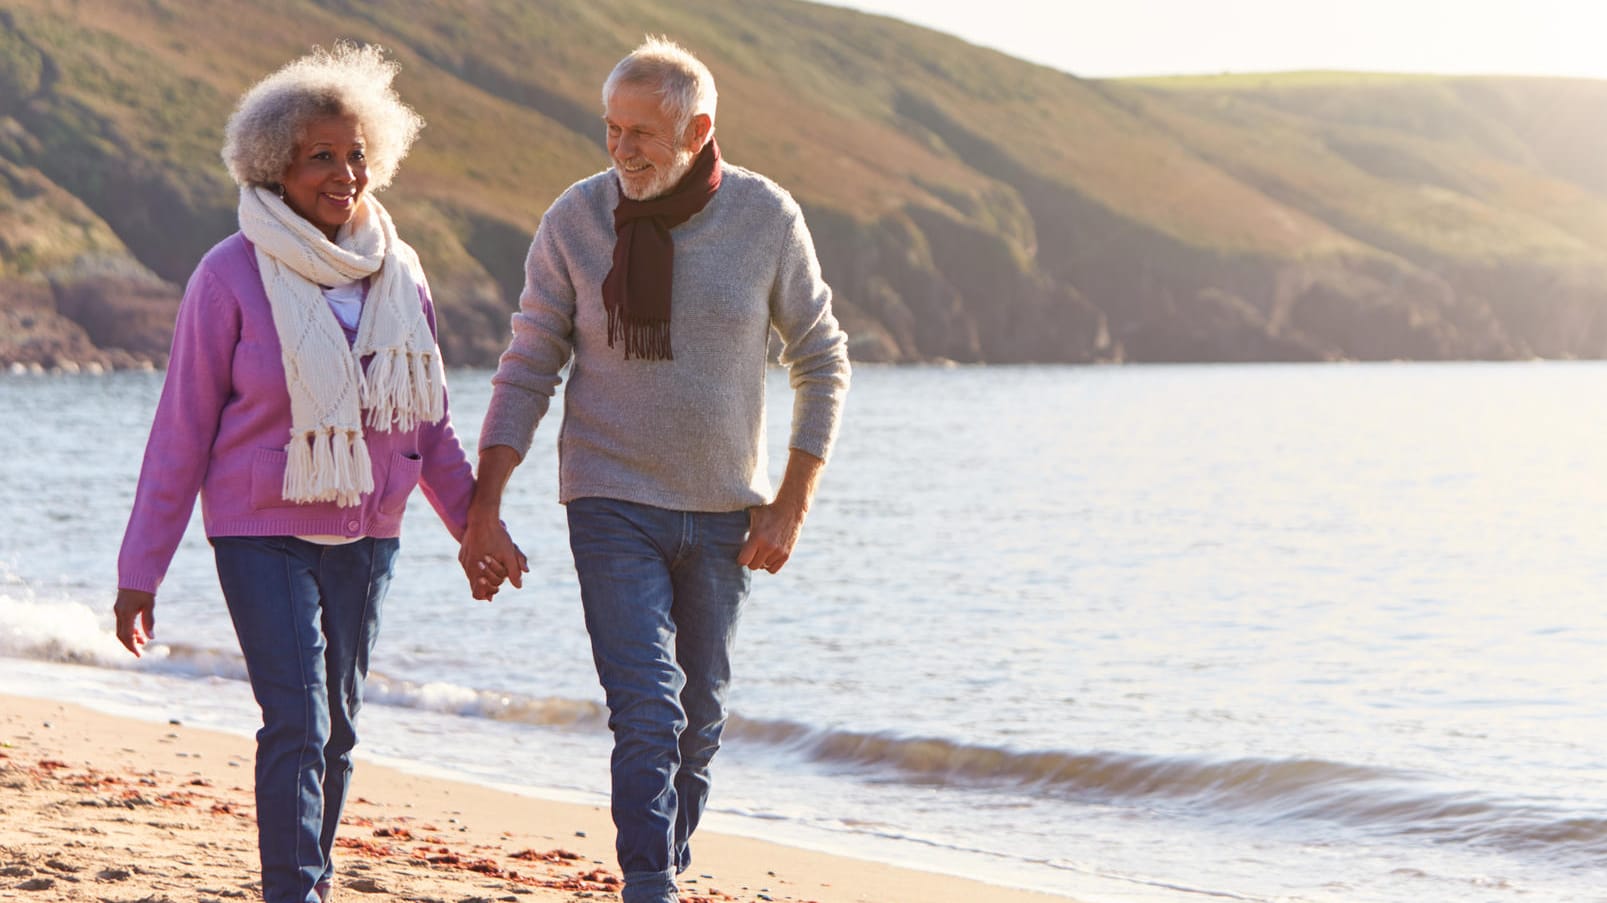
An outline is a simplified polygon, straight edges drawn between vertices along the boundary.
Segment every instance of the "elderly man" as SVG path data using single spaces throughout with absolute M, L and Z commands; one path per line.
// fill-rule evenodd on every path
M 689 52 L 664 39 L 650 39 L 617 64 L 602 88 L 611 168 L 572 185 L 547 210 L 526 259 L 526 284 L 480 438 L 480 466 L 462 559 L 472 574 L 484 561 L 487 582 L 519 577 L 519 558 L 499 526 L 500 497 L 571 359 L 559 445 L 561 486 L 585 616 L 615 738 L 611 767 L 613 814 L 626 903 L 675 903 L 675 875 L 691 862 L 688 844 L 708 797 L 711 765 L 725 723 L 730 649 L 752 570 L 779 571 L 793 551 L 835 435 L 850 375 L 845 346 L 800 208 L 784 190 L 760 175 L 722 162 L 714 136 L 716 93 L 711 72 Z M 779 335 L 794 394 L 789 457 L 781 485 L 772 498 L 765 460 L 765 370 L 771 329 Z

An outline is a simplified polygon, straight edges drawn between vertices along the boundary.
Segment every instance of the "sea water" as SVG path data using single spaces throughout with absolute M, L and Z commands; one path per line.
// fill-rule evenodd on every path
M 1607 420 L 1599 414 L 1607 364 L 1549 363 L 1130 367 L 857 368 L 839 443 L 797 552 L 781 575 L 759 574 L 739 635 L 728 742 L 716 761 L 711 827 L 1101 901 L 1607 901 L 1607 478 Z M 158 597 L 156 650 L 137 663 L 110 635 L 115 563 L 162 374 L 4 377 L 0 387 L 0 689 L 248 734 L 256 716 L 197 513 Z M 504 517 L 533 564 L 525 588 L 479 604 L 468 597 L 449 534 L 415 494 L 373 664 L 360 752 L 417 769 L 569 800 L 605 801 L 609 742 L 556 492 L 555 436 L 562 395 L 508 491 Z M 470 449 L 490 393 L 488 372 L 451 373 L 453 418 Z M 771 471 L 784 464 L 790 397 L 781 372 L 769 386 Z

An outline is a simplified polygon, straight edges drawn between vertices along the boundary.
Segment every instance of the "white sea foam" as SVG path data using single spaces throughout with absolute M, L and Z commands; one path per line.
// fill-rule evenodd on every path
M 83 603 L 39 597 L 25 585 L 10 582 L 0 593 L 0 655 L 44 661 L 92 665 L 102 667 L 119 667 L 133 660 L 116 638 L 109 612 L 98 612 Z M 147 654 L 160 658 L 166 655 L 165 647 L 151 647 Z
M 492 690 L 471 688 L 445 682 L 416 683 L 373 672 L 369 677 L 365 690 L 365 700 L 371 703 L 479 718 L 515 722 L 548 727 L 586 726 L 600 728 L 605 724 L 606 712 L 595 702 L 555 696 L 532 697 Z

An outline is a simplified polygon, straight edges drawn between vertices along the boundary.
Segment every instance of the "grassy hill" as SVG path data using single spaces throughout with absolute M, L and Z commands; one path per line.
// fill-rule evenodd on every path
M 600 80 L 644 32 L 666 32 L 701 54 L 720 82 L 719 134 L 727 158 L 775 177 L 803 203 L 859 359 L 984 361 L 1418 359 L 1607 356 L 1607 82 L 1305 73 L 1182 79 L 1084 80 L 892 20 L 797 1 L 465 0 L 437 3 L 233 0 L 9 0 L 0 11 L 0 314 L 13 328 L 0 342 L 0 359 L 71 357 L 97 345 L 113 364 L 159 356 L 173 303 L 200 254 L 233 229 L 235 195 L 218 158 L 223 121 L 244 86 L 312 45 L 344 37 L 386 45 L 404 66 L 398 88 L 430 123 L 385 200 L 424 259 L 442 314 L 442 341 L 454 363 L 490 363 L 503 345 L 529 237 L 547 204 L 570 183 L 605 166 L 598 115 Z

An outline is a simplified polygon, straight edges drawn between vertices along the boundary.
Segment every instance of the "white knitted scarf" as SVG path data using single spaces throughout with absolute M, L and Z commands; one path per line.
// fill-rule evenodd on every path
M 367 410 L 367 426 L 381 431 L 414 429 L 421 422 L 438 422 L 444 415 L 444 376 L 440 356 L 419 299 L 420 268 L 414 251 L 398 238 L 390 216 L 374 196 L 364 196 L 352 221 L 341 228 L 335 243 L 268 189 L 243 187 L 238 216 L 243 233 L 253 244 L 280 343 L 292 420 L 282 498 L 299 503 L 328 502 L 351 508 L 375 489 L 361 410 Z M 348 346 L 344 332 L 319 287 L 348 284 L 372 275 L 354 345 Z M 373 354 L 365 375 L 360 359 Z

